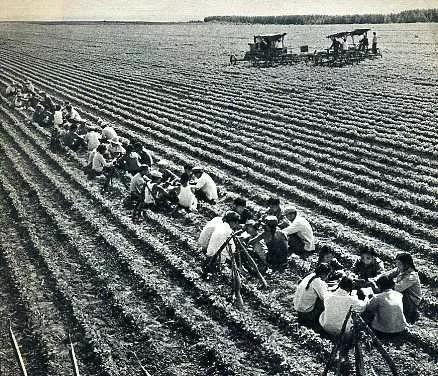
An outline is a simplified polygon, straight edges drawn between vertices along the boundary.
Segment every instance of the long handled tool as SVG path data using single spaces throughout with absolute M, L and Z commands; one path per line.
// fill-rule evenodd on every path
M 22 376 L 27 376 L 27 372 L 24 363 L 18 344 L 15 336 L 12 329 L 11 322 L 9 322 L 9 332 L 11 341 L 13 345 L 14 351 L 17 358 Z
M 71 359 L 73 366 L 74 375 L 76 376 L 80 376 L 77 360 L 74 348 L 71 338 L 69 333 L 69 350 Z

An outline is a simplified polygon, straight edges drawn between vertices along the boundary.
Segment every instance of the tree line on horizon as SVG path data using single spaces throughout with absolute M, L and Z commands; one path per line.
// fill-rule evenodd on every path
M 438 22 L 438 7 L 431 9 L 418 9 L 403 11 L 398 13 L 386 14 L 338 15 L 293 15 L 271 16 L 210 16 L 204 18 L 204 22 L 239 23 L 250 24 L 292 24 L 296 25 L 319 24 L 372 24 L 395 23 L 435 22 Z

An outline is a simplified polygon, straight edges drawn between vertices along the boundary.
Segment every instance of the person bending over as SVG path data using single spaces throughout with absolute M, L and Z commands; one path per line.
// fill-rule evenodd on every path
M 195 193 L 198 199 L 199 200 L 203 200 L 211 203 L 215 203 L 218 199 L 218 192 L 217 187 L 215 183 L 209 174 L 205 172 L 203 168 L 198 166 L 193 168 L 192 172 L 195 179 L 196 179 L 196 183 L 195 187 L 196 189 Z
M 288 239 L 290 251 L 290 253 L 303 254 L 314 251 L 315 249 L 315 240 L 312 228 L 310 224 L 298 211 L 295 207 L 291 206 L 287 206 L 283 211 L 285 217 L 288 222 L 288 224 L 283 230 Z

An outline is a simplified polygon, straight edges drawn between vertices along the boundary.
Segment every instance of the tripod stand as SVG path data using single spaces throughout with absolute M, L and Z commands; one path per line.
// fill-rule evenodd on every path
M 341 332 L 332 350 L 328 361 L 323 372 L 322 376 L 327 376 L 329 371 L 333 370 L 335 376 L 344 376 L 350 374 L 348 358 L 350 350 L 354 348 L 355 370 L 355 376 L 382 376 L 386 375 L 399 376 L 394 362 L 379 340 L 370 328 L 364 321 L 361 316 L 350 307 L 350 309 L 344 321 Z M 376 372 L 371 362 L 366 363 L 364 359 L 364 349 L 371 351 L 373 348 L 377 350 L 383 360 L 383 364 L 384 369 L 380 369 Z M 347 323 L 351 316 L 353 323 L 351 333 L 351 337 L 347 336 L 346 329 Z
M 257 265 L 249 253 L 246 247 L 239 238 L 236 233 L 232 232 L 232 233 L 221 246 L 214 256 L 211 257 L 202 274 L 203 278 L 206 278 L 209 273 L 213 273 L 219 269 L 217 265 L 220 261 L 221 255 L 224 249 L 226 249 L 230 258 L 231 265 L 233 293 L 233 297 L 232 299 L 238 308 L 243 308 L 243 301 L 240 290 L 241 290 L 241 280 L 242 260 L 242 256 L 244 257 L 248 265 L 255 273 L 262 283 L 262 284 L 265 289 L 268 285 L 265 279 L 258 269 Z M 232 240 L 236 246 L 235 252 L 232 251 L 231 242 Z

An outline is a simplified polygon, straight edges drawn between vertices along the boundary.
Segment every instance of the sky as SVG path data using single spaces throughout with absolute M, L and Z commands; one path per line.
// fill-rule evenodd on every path
M 0 20 L 118 20 L 141 21 L 178 21 L 201 20 L 206 16 L 219 15 L 273 15 L 296 14 L 352 14 L 375 13 L 388 13 L 417 8 L 438 8 L 438 0 L 215 0 L 197 0 L 91 0 L 0 0 Z

